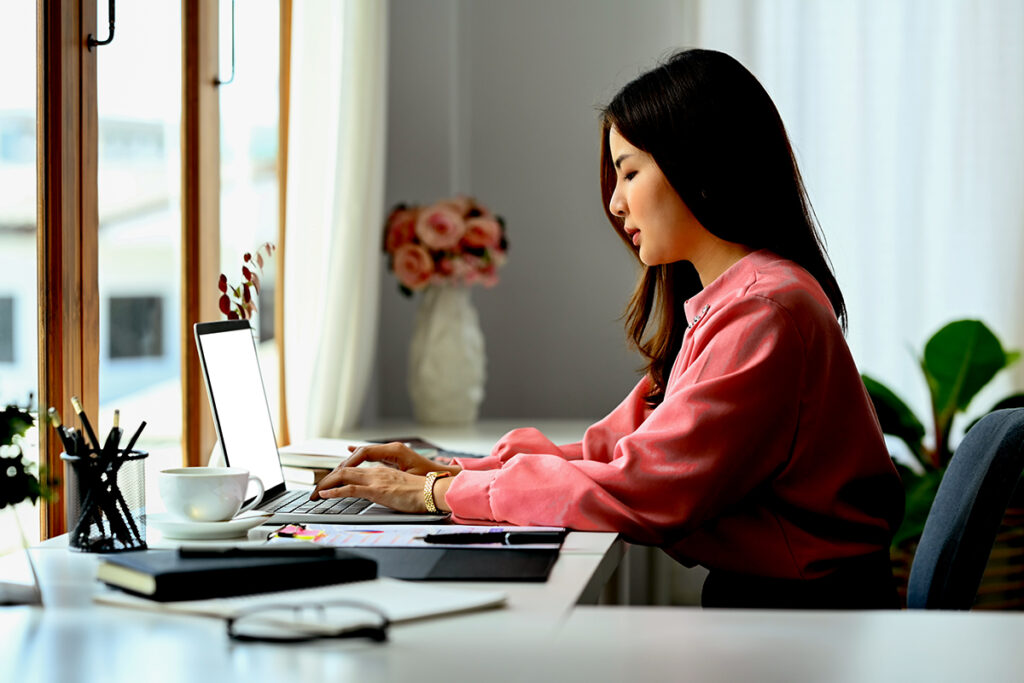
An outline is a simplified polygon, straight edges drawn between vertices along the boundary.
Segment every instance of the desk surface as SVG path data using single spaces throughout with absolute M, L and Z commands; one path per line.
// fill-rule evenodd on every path
M 301 680 L 296 669 L 296 646 L 239 645 L 227 639 L 223 622 L 216 619 L 146 612 L 93 604 L 91 599 L 98 556 L 68 551 L 61 536 L 31 550 L 43 587 L 45 609 L 25 607 L 0 608 L 0 680 L 124 681 L 289 680 Z M 336 668 L 343 680 L 348 671 L 360 671 L 359 677 L 369 680 L 404 680 L 390 675 L 396 642 L 431 644 L 458 643 L 484 650 L 524 632 L 543 642 L 549 638 L 577 604 L 596 604 L 601 590 L 622 557 L 623 545 L 613 533 L 570 533 L 546 583 L 446 582 L 442 584 L 467 590 L 502 590 L 509 598 L 503 608 L 442 617 L 392 626 L 392 644 L 382 647 L 364 643 L 320 643 L 301 647 L 302 678 L 321 679 L 323 673 Z M 0 560 L 0 578 L 26 581 L 29 575 L 26 562 L 18 556 Z M 174 544 L 155 536 L 150 544 L 156 548 Z M 352 653 L 359 653 L 359 664 L 348 660 Z
M 527 607 L 432 620 L 395 627 L 387 644 L 327 640 L 294 647 L 231 643 L 218 620 L 84 606 L 42 610 L 22 607 L 0 609 L 0 681 L 124 681 L 153 683 L 190 681 L 317 681 L 321 680 L 396 681 L 665 681 L 833 681 L 837 682 L 998 681 L 1024 680 L 1020 643 L 1024 642 L 1024 614 L 889 612 L 782 612 L 670 608 L 579 607 L 559 620 Z
M 1024 680 L 1024 614 L 908 612 L 802 612 L 578 606 L 591 605 L 623 554 L 623 545 L 611 534 L 570 534 L 546 584 L 484 584 L 488 589 L 499 587 L 509 595 L 508 607 L 394 626 L 388 644 L 330 641 L 294 646 L 231 643 L 221 622 L 214 619 L 126 610 L 92 604 L 89 594 L 96 557 L 67 552 L 56 539 L 34 549 L 51 608 L 0 607 L 0 681 L 102 681 L 149 682 L 330 680 L 389 681 L 662 681 L 904 681 Z M 346 436 L 353 439 L 419 435 L 452 449 L 475 450 L 493 442 L 497 434 L 525 423 L 489 421 L 463 429 L 432 429 L 400 422 L 383 423 Z M 578 439 L 585 425 L 578 420 L 534 424 L 556 442 Z M 1 578 L 25 578 L 27 571 L 18 557 L 0 558 Z M 150 537 L 153 546 L 163 544 L 158 537 Z

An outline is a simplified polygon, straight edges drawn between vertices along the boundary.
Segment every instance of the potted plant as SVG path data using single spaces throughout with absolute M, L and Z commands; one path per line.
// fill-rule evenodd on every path
M 906 502 L 904 518 L 892 541 L 894 559 L 907 571 L 942 477 L 955 449 L 950 442 L 954 419 L 963 414 L 977 394 L 1001 371 L 1017 361 L 1021 353 L 1006 350 L 993 332 L 979 320 L 964 319 L 949 323 L 934 334 L 927 342 L 919 361 L 931 398 L 931 441 L 927 440 L 925 425 L 898 395 L 880 382 L 866 375 L 862 376 L 876 411 L 884 433 L 898 438 L 905 443 L 914 460 L 911 467 L 894 459 L 905 486 Z M 1024 393 L 1016 393 L 998 402 L 991 410 L 1024 406 Z
M 15 506 L 29 499 L 33 505 L 40 497 L 47 501 L 51 496 L 57 481 L 48 476 L 44 467 L 40 468 L 40 476 L 33 473 L 33 464 L 25 461 L 22 446 L 26 434 L 35 422 L 30 413 L 14 405 L 9 405 L 0 412 L 0 510 L 8 508 L 15 521 L 22 546 L 28 547 Z M 32 586 L 0 583 L 0 603 L 38 603 L 40 599 L 37 582 Z M 30 567 L 35 574 L 29 557 Z

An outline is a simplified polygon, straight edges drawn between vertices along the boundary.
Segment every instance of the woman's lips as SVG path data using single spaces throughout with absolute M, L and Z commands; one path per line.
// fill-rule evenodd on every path
M 631 234 L 631 240 L 634 246 L 639 246 L 640 236 L 640 232 L 641 231 L 637 230 Z

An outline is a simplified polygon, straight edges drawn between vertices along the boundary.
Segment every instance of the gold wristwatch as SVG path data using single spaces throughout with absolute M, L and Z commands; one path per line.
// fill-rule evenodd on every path
M 435 503 L 433 492 L 434 484 L 436 479 L 451 476 L 451 472 L 443 471 L 431 471 L 426 476 L 423 492 L 426 509 L 428 513 L 438 513 Z

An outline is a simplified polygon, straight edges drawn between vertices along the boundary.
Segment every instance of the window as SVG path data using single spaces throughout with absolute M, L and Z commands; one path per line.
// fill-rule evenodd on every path
M 144 419 L 147 423 L 140 447 L 150 452 L 146 468 L 150 498 L 160 503 L 153 481 L 158 470 L 182 465 L 181 320 L 181 130 L 182 66 L 181 1 L 152 3 L 117 3 L 115 40 L 99 49 L 97 64 L 98 227 L 99 347 L 99 430 L 109 429 L 114 409 L 118 409 L 126 429 L 133 429 Z M 106 36 L 106 3 L 98 3 L 98 25 Z
M 160 358 L 164 356 L 163 298 L 157 296 L 114 297 L 110 298 L 108 321 L 109 359 Z
M 235 69 L 233 81 L 220 87 L 221 190 L 220 251 L 221 270 L 233 284 L 241 279 L 242 256 L 266 242 L 276 243 L 278 235 L 278 187 L 277 164 L 278 152 L 279 0 L 248 0 L 235 7 Z M 257 301 L 258 312 L 252 322 L 259 335 L 261 368 L 276 428 L 278 403 L 277 348 L 274 337 L 274 293 L 276 282 L 275 262 L 268 262 L 260 276 L 261 291 Z M 220 71 L 225 74 L 231 73 L 231 20 L 230 3 L 222 2 L 220 18 Z
M 0 14 L 5 35 L 0 44 L 0 61 L 3 65 L 3 93 L 0 99 L 0 407 L 12 403 L 36 411 L 36 405 L 29 405 L 29 397 L 38 395 L 37 346 L 37 267 L 36 226 L 37 216 L 36 139 L 36 2 L 15 2 L 4 4 Z M 18 505 L 14 510 L 29 542 L 39 540 L 39 510 L 29 505 Z M 21 547 L 15 523 L 0 523 L 0 554 Z M 22 448 L 27 461 L 38 461 L 37 431 L 32 428 Z
M 109 425 L 114 407 L 120 409 L 122 427 L 148 421 L 141 446 L 149 451 L 147 486 L 156 504 L 155 472 L 172 465 L 204 463 L 215 441 L 196 352 L 181 332 L 195 322 L 218 318 L 216 283 L 220 242 L 220 92 L 214 79 L 227 73 L 216 65 L 218 8 L 232 3 L 180 0 L 158 3 L 125 3 L 118 13 L 114 42 L 92 50 L 85 49 L 85 33 L 107 37 L 107 4 L 55 0 L 37 3 L 7 3 L 0 12 L 5 27 L 15 33 L 0 46 L 0 58 L 13 67 L 4 71 L 4 96 L 0 104 L 0 295 L 14 298 L 12 344 L 21 376 L 0 365 L 0 398 L 23 397 L 37 385 L 46 404 L 66 405 L 73 394 L 81 396 L 101 429 Z M 254 159 L 261 170 L 277 161 L 277 49 L 249 69 L 274 68 L 260 78 L 272 89 L 266 105 L 275 111 L 252 131 L 243 154 L 232 159 Z M 63 503 L 59 500 L 44 505 L 45 535 L 65 531 Z M 262 1 L 260 20 L 274 27 L 291 0 Z M 57 435 L 46 429 L 43 452 L 51 467 L 62 470 Z M 35 273 L 37 231 L 47 275 Z M 121 328 L 146 332 L 142 337 L 117 334 Z M 277 240 L 256 230 L 245 239 Z M 23 325 L 21 318 L 38 314 L 38 320 Z M 37 162 L 32 151 L 37 144 L 43 157 Z M 274 290 L 271 273 L 266 295 Z M 46 295 L 37 302 L 37 288 Z
M 15 361 L 14 342 L 14 335 L 15 331 L 14 326 L 14 301 L 13 297 L 0 297 L 0 363 L 12 363 Z

